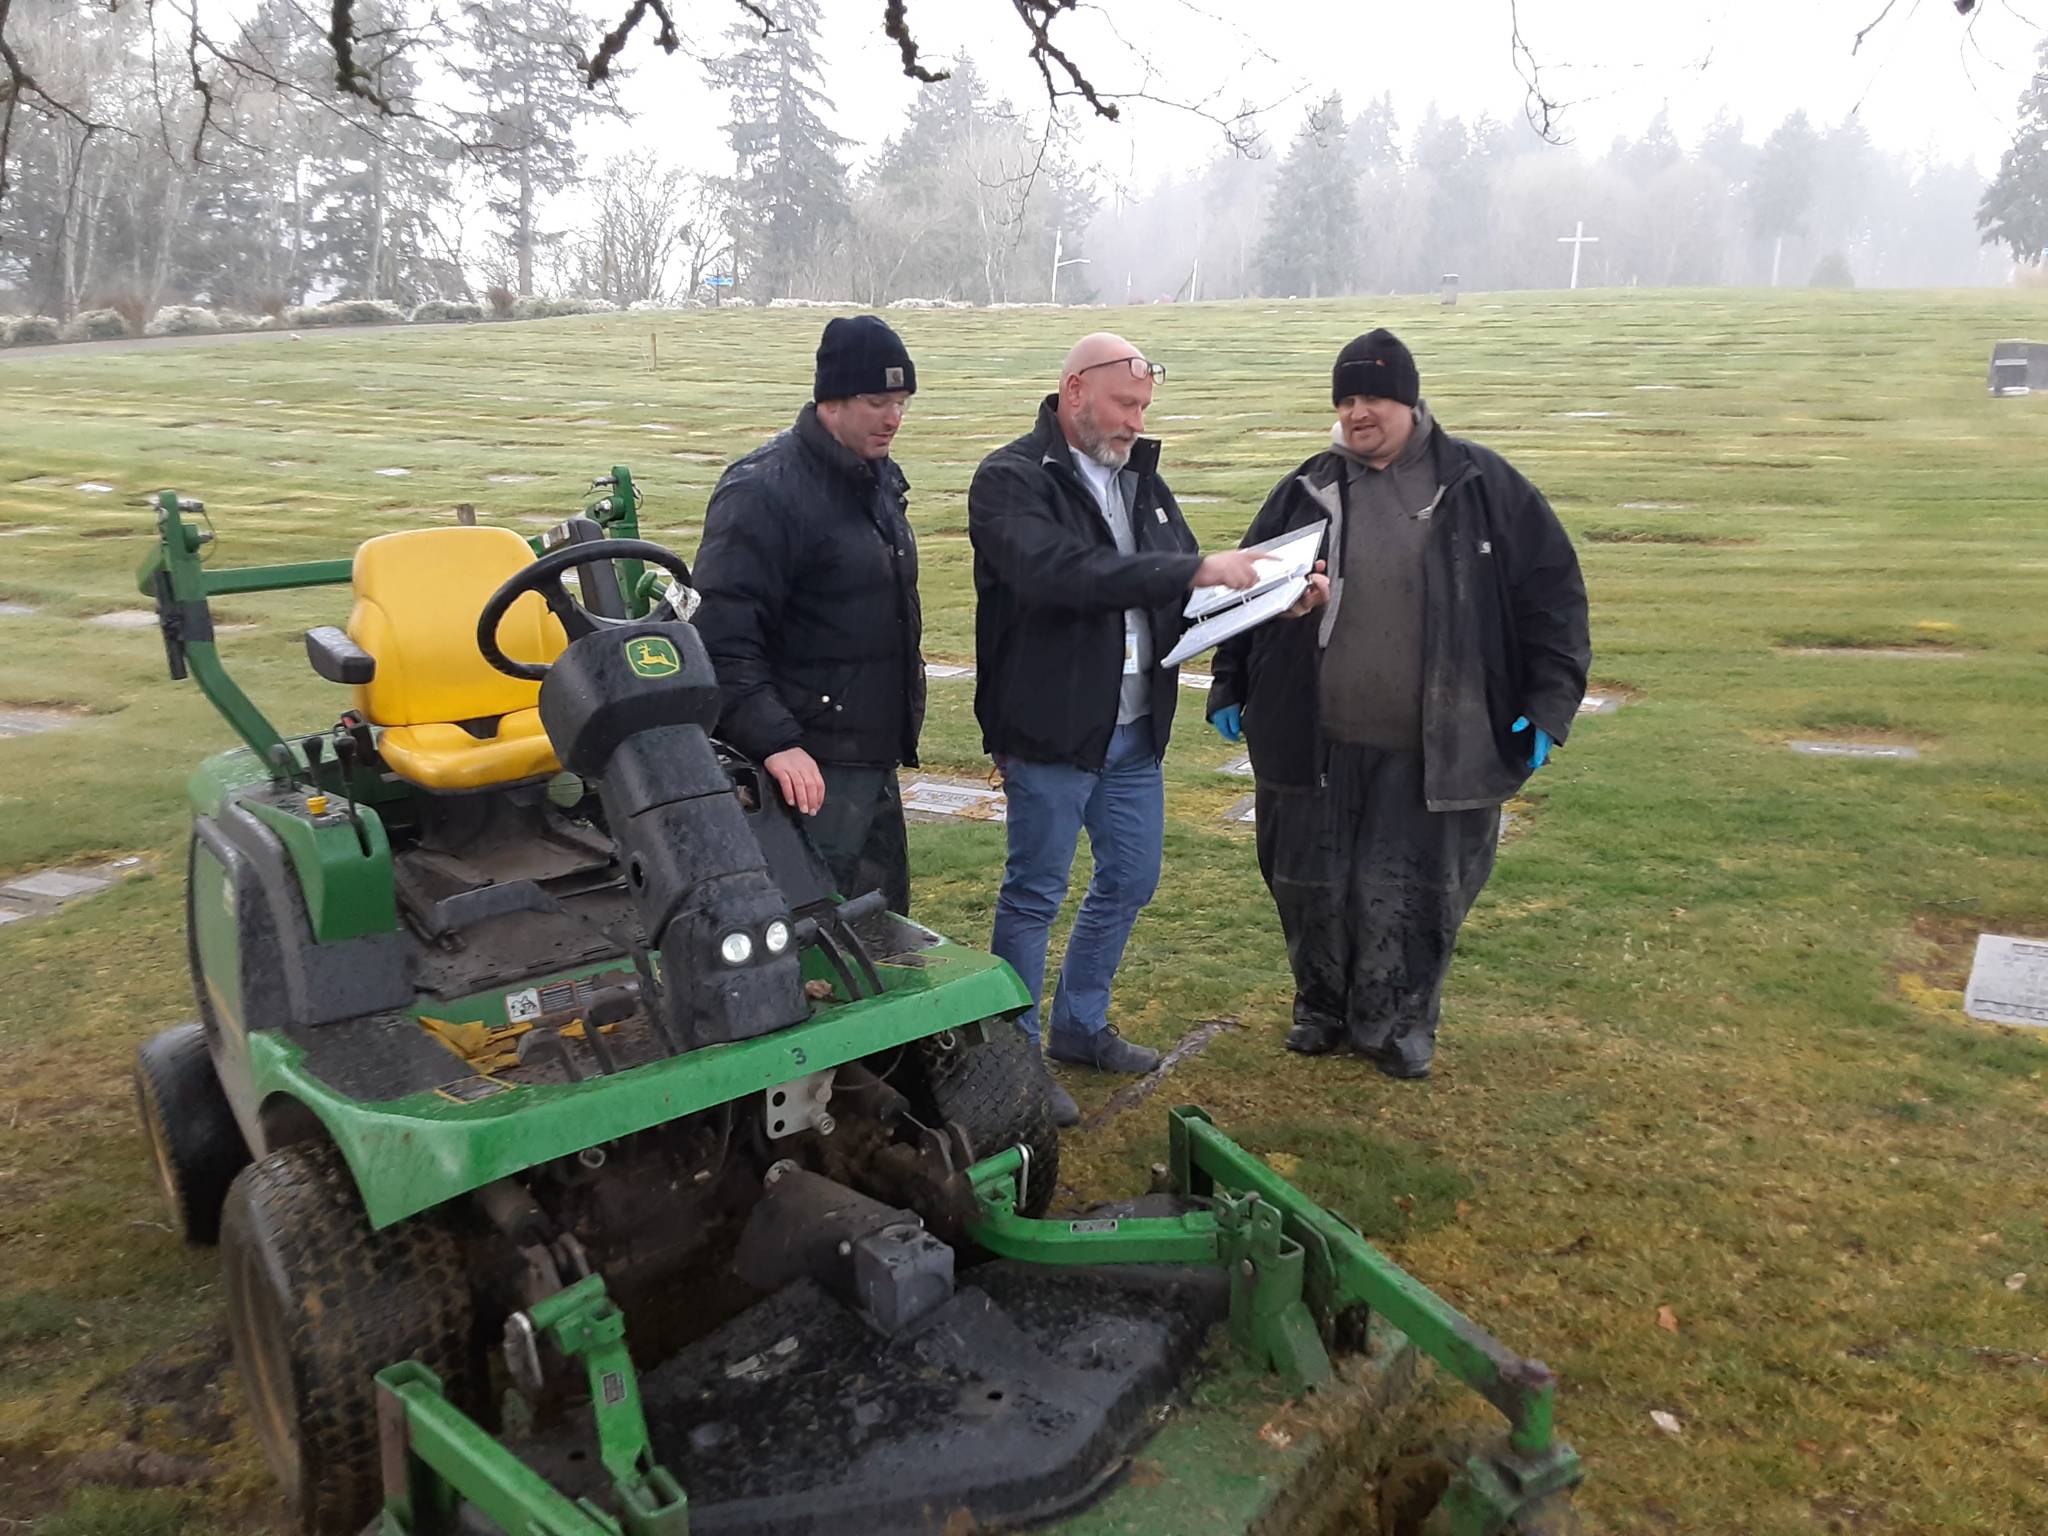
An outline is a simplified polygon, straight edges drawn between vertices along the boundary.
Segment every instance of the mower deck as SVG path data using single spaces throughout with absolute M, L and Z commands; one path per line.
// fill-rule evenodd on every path
M 689 1489 L 692 1536 L 789 1536 L 855 1530 L 875 1536 L 924 1536 L 970 1519 L 974 1528 L 1014 1527 L 1075 1510 L 1118 1474 L 1193 1366 L 1206 1334 L 1228 1311 L 1228 1280 L 1214 1269 L 1137 1269 L 1055 1272 L 1000 1261 L 974 1269 L 947 1303 L 913 1330 L 888 1340 L 808 1278 L 791 1284 L 640 1378 L 653 1456 Z M 506 1448 L 566 1493 L 603 1502 L 610 1492 L 587 1416 L 553 1434 L 508 1439 Z

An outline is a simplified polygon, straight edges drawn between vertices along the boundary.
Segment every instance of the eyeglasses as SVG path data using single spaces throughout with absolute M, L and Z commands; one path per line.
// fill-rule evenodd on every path
M 1125 365 L 1134 379 L 1150 378 L 1155 385 L 1163 383 L 1166 373 L 1165 365 L 1147 359 L 1137 354 L 1093 364 L 1076 370 L 1075 377 L 1100 368 Z

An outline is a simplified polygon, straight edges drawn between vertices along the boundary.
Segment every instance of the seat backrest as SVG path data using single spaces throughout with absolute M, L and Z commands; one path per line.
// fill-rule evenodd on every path
M 451 526 L 398 532 L 373 538 L 360 545 L 353 563 L 354 606 L 347 628 L 349 636 L 375 659 L 375 678 L 355 690 L 356 708 L 373 724 L 393 726 L 451 722 L 494 716 L 536 705 L 539 683 L 509 677 L 486 663 L 477 646 L 476 629 L 484 604 L 499 586 L 535 558 L 527 542 L 511 529 L 485 526 Z M 511 607 L 500 629 L 500 644 L 509 658 L 532 663 L 552 662 L 566 646 L 565 633 L 537 594 L 526 594 Z

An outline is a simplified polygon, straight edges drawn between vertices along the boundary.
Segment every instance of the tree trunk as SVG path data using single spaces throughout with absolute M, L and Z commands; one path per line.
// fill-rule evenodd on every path
M 529 151 L 522 148 L 519 158 L 519 198 L 516 240 L 518 267 L 518 291 L 521 296 L 531 296 L 533 292 L 533 185 Z

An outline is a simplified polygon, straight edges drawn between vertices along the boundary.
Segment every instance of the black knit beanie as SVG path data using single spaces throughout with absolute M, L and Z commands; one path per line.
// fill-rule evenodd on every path
M 864 314 L 848 317 L 835 317 L 827 323 L 817 350 L 813 401 L 839 400 L 862 394 L 878 394 L 901 390 L 916 393 L 915 367 L 901 339 L 879 316 Z
M 1332 402 L 1334 406 L 1351 396 L 1366 396 L 1392 400 L 1412 407 L 1420 402 L 1419 374 L 1410 350 L 1391 332 L 1381 327 L 1354 339 L 1340 351 L 1332 374 Z

